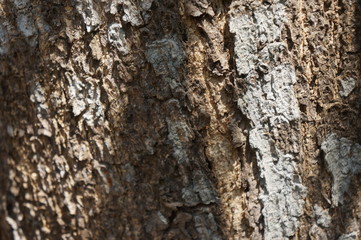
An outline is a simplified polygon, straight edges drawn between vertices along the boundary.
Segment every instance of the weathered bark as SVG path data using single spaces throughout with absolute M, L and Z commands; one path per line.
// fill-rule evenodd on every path
M 358 239 L 361 233 L 360 174 L 361 170 L 360 109 L 360 2 L 345 0 L 282 1 L 180 0 L 78 0 L 74 1 L 0 0 L 0 162 L 0 239 L 294 239 Z

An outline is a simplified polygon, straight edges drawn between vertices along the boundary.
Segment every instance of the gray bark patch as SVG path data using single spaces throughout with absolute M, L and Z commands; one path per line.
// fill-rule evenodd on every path
M 97 29 L 101 22 L 101 20 L 98 13 L 95 8 L 94 4 L 92 0 L 78 0 L 77 3 L 77 8 L 78 12 L 82 15 L 84 22 L 85 23 L 87 32 L 91 32 Z
M 348 234 L 344 234 L 339 237 L 338 240 L 354 240 L 358 239 L 358 235 L 357 232 L 352 232 Z
M 335 206 L 342 204 L 344 199 L 343 196 L 348 190 L 350 182 L 353 176 L 361 171 L 361 145 L 355 143 L 348 139 L 338 136 L 332 132 L 326 139 L 322 144 L 321 148 L 325 154 L 325 161 L 326 161 L 328 170 L 331 174 L 333 179 L 332 194 L 332 204 Z
M 0 55 L 3 55 L 8 53 L 9 49 L 9 41 L 8 32 L 5 26 L 4 27 L 4 22 L 1 22 L 0 29 Z
M 183 98 L 185 95 L 184 87 L 182 85 L 180 81 L 181 80 L 179 75 L 178 70 L 182 65 L 184 58 L 184 53 L 183 49 L 181 45 L 177 40 L 171 39 L 162 39 L 153 42 L 147 45 L 146 58 L 152 65 L 156 75 L 161 77 L 162 81 L 165 86 L 170 88 L 172 93 L 174 97 L 179 98 Z
M 269 7 L 261 6 L 253 12 L 252 16 L 247 14 L 243 15 L 238 14 L 230 20 L 230 31 L 235 34 L 235 45 L 236 65 L 238 74 L 245 77 L 248 89 L 246 93 L 238 99 L 238 105 L 242 112 L 251 120 L 252 126 L 249 137 L 251 147 L 255 150 L 261 177 L 264 181 L 261 181 L 263 189 L 260 198 L 263 204 L 262 213 L 264 217 L 265 231 L 264 239 L 287 239 L 292 236 L 299 226 L 299 218 L 302 214 L 306 189 L 302 184 L 299 176 L 296 171 L 298 158 L 298 149 L 297 123 L 300 117 L 297 99 L 294 93 L 293 86 L 296 82 L 296 78 L 294 68 L 284 54 L 287 48 L 280 39 L 283 22 L 286 20 L 284 6 L 280 4 L 276 4 Z M 287 133 L 293 141 L 292 152 L 282 149 L 276 146 L 273 134 L 283 131 L 283 125 L 297 130 L 296 133 Z
M 324 209 L 318 205 L 316 204 L 314 207 L 314 212 L 316 219 L 316 221 L 319 226 L 324 227 L 326 228 L 330 226 L 331 222 L 331 217 L 328 212 L 328 210 Z
M 110 24 L 108 31 L 108 40 L 113 46 L 117 48 L 120 53 L 125 55 L 129 53 L 129 48 L 127 45 L 125 32 L 120 23 L 115 23 L 111 25 Z
M 347 78 L 340 81 L 341 87 L 340 91 L 339 92 L 342 97 L 346 97 L 349 96 L 356 86 L 356 80 L 354 78 L 350 77 L 351 78 Z

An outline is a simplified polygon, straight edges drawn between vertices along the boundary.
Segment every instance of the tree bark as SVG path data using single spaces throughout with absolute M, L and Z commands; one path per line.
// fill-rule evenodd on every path
M 72 1 L 0 0 L 0 239 L 235 239 L 359 239 L 361 235 L 361 188 L 360 87 L 360 42 L 361 2 L 354 0 L 290 0 L 232 0 L 78 0 Z

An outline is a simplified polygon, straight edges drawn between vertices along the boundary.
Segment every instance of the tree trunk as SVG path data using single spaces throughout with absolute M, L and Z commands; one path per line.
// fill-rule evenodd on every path
M 78 0 L 74 1 L 0 0 L 0 228 L 0 239 L 235 239 L 359 239 L 361 235 L 361 185 L 360 57 L 361 3 L 355 0 L 269 0 L 178 0 Z

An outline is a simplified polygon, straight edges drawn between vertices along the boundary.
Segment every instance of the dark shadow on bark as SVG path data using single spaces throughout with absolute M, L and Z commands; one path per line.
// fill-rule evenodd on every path
M 125 214 L 136 223 L 131 227 L 137 227 L 140 232 L 140 239 L 190 239 L 197 236 L 206 237 L 205 233 L 198 232 L 198 228 L 207 227 L 208 214 L 216 215 L 216 196 L 201 196 L 201 194 L 215 194 L 215 189 L 210 178 L 211 171 L 205 157 L 202 137 L 197 130 L 196 121 L 190 112 L 192 108 L 187 98 L 185 65 L 187 58 L 184 52 L 187 36 L 179 12 L 180 6 L 178 1 L 155 1 L 152 6 L 150 22 L 140 29 L 141 50 L 135 58 L 144 58 L 148 61 L 137 67 L 138 75 L 127 85 L 130 103 L 124 113 L 124 131 L 119 138 L 122 151 L 128 152 L 129 158 L 128 164 L 132 165 L 136 173 L 136 179 L 133 183 L 134 199 L 129 199 L 131 208 Z M 165 217 L 168 223 L 163 225 L 158 221 L 161 215 Z M 199 186 L 207 188 L 205 192 L 201 189 L 194 190 Z M 131 66 L 132 61 L 123 64 Z M 132 27 L 127 26 L 131 32 Z M 196 219 L 201 222 L 196 224 Z
M 0 162 L 0 236 L 1 239 L 11 239 L 12 234 L 11 229 L 5 217 L 9 217 L 17 220 L 18 214 L 15 209 L 25 212 L 26 210 L 24 206 L 14 206 L 15 202 L 25 203 L 24 194 L 21 186 L 12 186 L 9 178 L 19 177 L 19 172 L 18 174 L 10 167 L 27 159 L 22 159 L 24 153 L 17 152 L 15 147 L 24 144 L 24 140 L 21 135 L 27 134 L 23 131 L 28 126 L 34 126 L 34 119 L 36 119 L 36 112 L 34 104 L 30 100 L 30 95 L 34 73 L 38 73 L 41 71 L 40 66 L 41 57 L 36 49 L 29 45 L 41 41 L 33 36 L 28 37 L 24 36 L 22 32 L 18 31 L 16 24 L 18 15 L 16 8 L 11 1 L 5 1 L 1 6 L 2 15 L 0 20 L 4 36 L 1 48 L 5 51 L 0 57 Z M 23 228 L 29 238 L 35 238 L 35 233 L 32 229 L 36 226 L 36 221 L 31 221 L 29 216 L 24 216 Z M 18 187 L 20 187 L 19 195 L 14 193 Z M 34 6 L 34 9 L 40 10 L 41 6 Z M 12 170 L 12 175 L 10 175 L 10 170 Z

